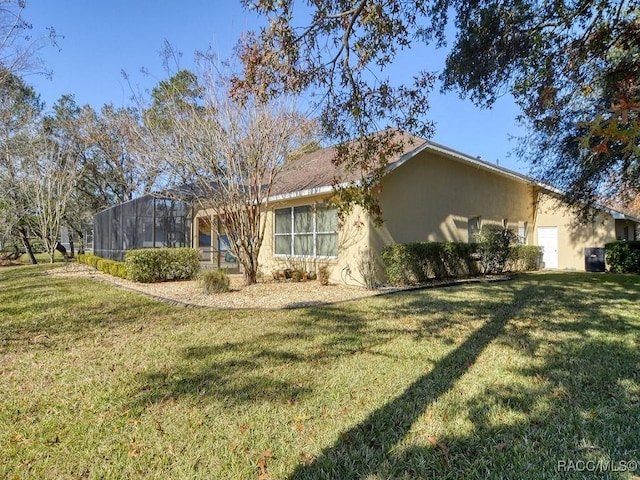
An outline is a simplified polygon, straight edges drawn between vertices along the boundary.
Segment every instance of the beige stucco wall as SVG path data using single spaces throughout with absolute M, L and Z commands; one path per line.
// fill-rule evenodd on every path
M 469 242 L 469 218 L 481 217 L 482 225 L 501 224 L 505 218 L 508 222 L 508 226 L 517 232 L 518 227 L 527 223 L 527 243 L 531 244 L 530 225 L 533 220 L 533 188 L 522 181 L 428 151 L 425 151 L 394 170 L 384 179 L 381 197 L 381 205 L 385 222 L 383 226 L 370 228 L 372 249 L 379 252 L 389 244 L 419 241 L 446 241 Z
M 382 226 L 376 226 L 363 210 L 357 207 L 339 226 L 339 252 L 337 258 L 322 259 L 274 256 L 274 209 L 278 208 L 322 203 L 327 196 L 319 195 L 297 197 L 271 204 L 264 212 L 265 234 L 259 257 L 260 271 L 269 278 L 275 270 L 294 267 L 317 271 L 318 264 L 325 263 L 330 266 L 330 282 L 364 285 L 358 266 L 364 254 L 370 253 L 377 259 L 378 281 L 384 280 L 383 268 L 379 253 L 389 244 L 419 241 L 449 241 L 466 242 L 475 240 L 469 238 L 469 220 L 480 216 L 483 225 L 500 224 L 506 219 L 509 227 L 516 231 L 526 224 L 526 245 L 537 245 L 538 227 L 558 227 L 558 269 L 584 270 L 584 247 L 601 247 L 621 236 L 625 225 L 629 226 L 632 235 L 634 223 L 628 225 L 622 221 L 614 221 L 610 214 L 600 213 L 591 225 L 578 225 L 568 209 L 560 204 L 549 194 L 521 179 L 464 162 L 426 149 L 389 173 L 383 180 L 380 201 L 385 221 Z M 194 221 L 194 238 L 197 238 L 197 221 Z M 207 214 L 202 210 L 197 216 Z
M 327 264 L 330 268 L 330 283 L 344 283 L 352 285 L 362 285 L 362 279 L 358 272 L 357 261 L 367 248 L 368 230 L 368 222 L 362 209 L 357 208 L 340 223 L 338 234 L 338 258 L 320 258 L 275 256 L 274 251 L 274 209 L 295 206 L 312 205 L 316 203 L 322 203 L 326 197 L 320 196 L 311 196 L 292 199 L 276 203 L 272 203 L 266 213 L 266 225 L 264 239 L 259 258 L 260 269 L 265 276 L 271 276 L 274 270 L 280 270 L 285 268 L 300 267 L 307 271 L 316 271 L 319 264 Z
M 558 227 L 558 269 L 563 269 L 585 271 L 585 255 L 584 248 L 593 247 L 604 247 L 605 243 L 615 241 L 615 221 L 610 214 L 602 212 L 596 215 L 594 221 L 588 224 L 580 224 L 566 206 L 562 204 L 553 196 L 542 191 L 538 194 L 538 201 L 535 220 L 530 233 L 534 236 L 533 242 L 535 245 L 537 232 L 539 227 Z
M 297 198 L 271 203 L 263 215 L 265 226 L 264 238 L 258 259 L 260 272 L 267 278 L 271 278 L 274 271 L 283 269 L 300 267 L 307 271 L 316 271 L 320 263 L 329 265 L 330 283 L 344 283 L 352 285 L 363 285 L 361 276 L 358 271 L 358 261 L 362 254 L 367 251 L 367 244 L 369 224 L 365 213 L 358 207 L 340 223 L 338 233 L 338 256 L 334 258 L 291 257 L 274 255 L 274 210 L 278 208 L 319 204 L 324 202 L 326 195 L 316 195 Z M 193 229 L 194 247 L 198 248 L 197 240 L 198 236 L 198 218 L 215 216 L 214 210 L 198 210 L 194 216 Z M 210 255 L 202 260 L 209 262 Z

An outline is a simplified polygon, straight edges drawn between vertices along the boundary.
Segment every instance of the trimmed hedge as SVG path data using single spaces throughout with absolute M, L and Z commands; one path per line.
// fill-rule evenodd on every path
M 79 263 L 85 264 L 91 266 L 95 268 L 97 268 L 97 264 L 98 262 L 101 258 L 92 254 L 78 254 L 76 257 L 76 261 Z
M 127 271 L 125 263 L 117 261 L 106 259 L 99 259 L 97 262 L 97 266 L 98 270 L 111 275 L 114 276 L 127 279 L 128 278 Z
M 387 279 L 392 285 L 407 285 L 424 283 L 432 279 L 439 279 L 460 277 L 478 274 L 478 266 L 474 256 L 476 249 L 475 244 L 451 242 L 413 242 L 402 244 L 394 244 L 385 248 L 382 253 Z
M 125 263 L 102 258 L 91 254 L 79 254 L 76 258 L 77 262 L 91 266 L 102 272 L 122 278 L 128 278 L 126 267 Z
M 139 282 L 148 283 L 160 282 L 170 280 L 186 280 L 194 278 L 198 273 L 200 268 L 198 251 L 191 248 L 150 248 L 126 251 L 125 262 L 129 279 Z
M 510 249 L 509 257 L 507 261 L 507 270 L 512 271 L 533 271 L 539 269 L 542 261 L 542 247 L 527 245 L 513 245 Z
M 479 263 L 480 256 L 478 244 L 473 244 L 453 242 L 412 242 L 414 243 L 396 244 L 390 245 L 383 250 L 382 254 L 387 280 L 390 284 L 398 286 L 421 284 L 433 280 L 438 280 L 450 278 L 459 278 L 479 275 L 481 271 Z M 506 268 L 510 271 L 529 271 L 539 269 L 542 253 L 541 248 L 536 246 L 511 245 Z
M 606 261 L 609 266 L 609 270 L 616 273 L 640 273 L 640 241 L 618 241 L 605 244 L 606 257 Z

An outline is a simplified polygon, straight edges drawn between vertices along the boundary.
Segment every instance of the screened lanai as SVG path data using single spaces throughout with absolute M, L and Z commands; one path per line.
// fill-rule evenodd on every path
M 136 199 L 120 204 L 100 212 L 94 216 L 94 253 L 103 258 L 122 261 L 127 250 L 143 248 L 178 247 L 191 247 L 191 206 L 187 202 L 180 200 L 156 197 L 152 195 L 146 195 Z

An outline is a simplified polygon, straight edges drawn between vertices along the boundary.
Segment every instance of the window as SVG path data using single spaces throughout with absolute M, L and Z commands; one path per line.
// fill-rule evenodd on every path
M 482 224 L 480 215 L 479 216 L 469 218 L 468 223 L 468 243 L 473 243 L 477 241 L 477 236 L 480 232 Z
M 315 206 L 307 205 L 275 210 L 275 227 L 274 250 L 276 255 L 326 257 L 336 257 L 338 252 L 337 229 L 337 209 L 319 205 Z
M 526 245 L 527 239 L 527 229 L 528 225 L 527 222 L 519 222 L 518 229 L 518 240 L 521 245 Z

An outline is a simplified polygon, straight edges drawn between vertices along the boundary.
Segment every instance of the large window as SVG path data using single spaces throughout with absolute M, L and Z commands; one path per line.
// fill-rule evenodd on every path
M 321 205 L 312 205 L 275 209 L 275 255 L 298 256 L 327 257 L 336 257 L 338 253 L 337 210 Z

